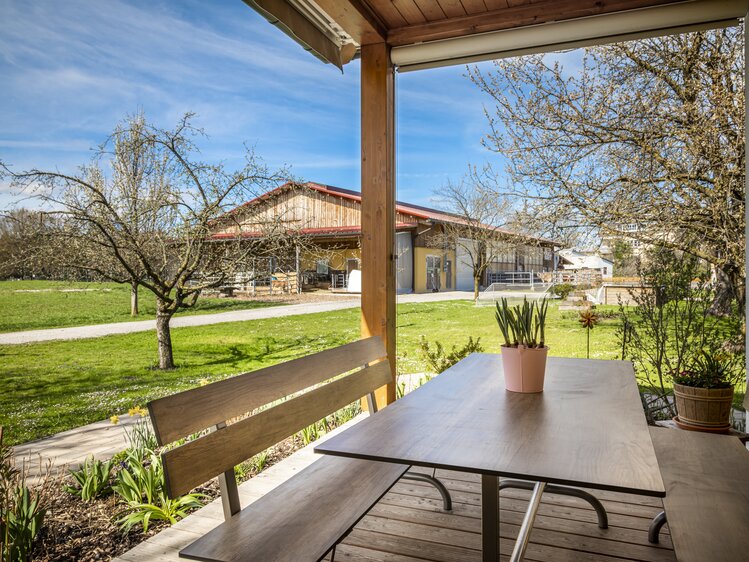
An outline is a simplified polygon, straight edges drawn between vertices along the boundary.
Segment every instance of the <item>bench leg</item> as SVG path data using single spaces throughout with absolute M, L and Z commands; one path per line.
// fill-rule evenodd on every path
M 432 484 L 441 494 L 443 501 L 443 506 L 445 511 L 452 511 L 452 504 L 451 495 L 442 482 L 433 476 L 427 474 L 414 472 L 407 472 L 400 478 L 404 479 L 418 481 L 423 481 Z
M 662 527 L 667 523 L 667 519 L 665 511 L 661 511 L 658 515 L 655 516 L 650 525 L 648 531 L 648 539 L 650 543 L 655 544 L 659 544 L 659 534 Z
M 605 509 L 599 500 L 589 493 L 577 488 L 547 484 L 545 488 L 544 492 L 577 497 L 586 501 L 595 509 L 598 517 L 598 524 L 599 528 L 604 529 L 608 528 L 608 518 Z M 534 491 L 535 482 L 508 479 L 500 480 L 499 489 L 501 490 L 505 488 L 515 488 Z

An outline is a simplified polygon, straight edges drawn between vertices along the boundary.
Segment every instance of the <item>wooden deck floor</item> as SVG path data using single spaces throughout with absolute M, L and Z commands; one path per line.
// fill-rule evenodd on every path
M 339 561 L 480 561 L 480 481 L 477 475 L 438 470 L 437 475 L 451 491 L 454 503 L 453 513 L 444 512 L 437 491 L 426 483 L 407 481 L 399 482 L 361 521 L 337 549 L 335 560 Z M 609 530 L 599 530 L 595 513 L 587 503 L 579 499 L 551 494 L 544 494 L 526 554 L 526 560 L 556 562 L 577 561 L 633 561 L 666 562 L 675 560 L 667 525 L 661 533 L 661 545 L 650 545 L 647 540 L 647 529 L 651 519 L 661 510 L 661 500 L 654 498 L 591 490 L 602 502 L 609 515 Z M 500 502 L 500 528 L 502 560 L 508 560 L 530 495 L 530 491 L 502 490 Z
M 437 474 L 451 491 L 454 507 L 452 513 L 443 512 L 440 495 L 430 484 L 413 481 L 401 481 L 365 516 L 337 549 L 335 562 L 480 561 L 480 476 L 439 470 Z M 595 513 L 585 501 L 575 498 L 545 494 L 530 539 L 526 560 L 555 562 L 624 561 L 670 562 L 675 560 L 666 525 L 661 534 L 661 546 L 647 543 L 647 529 L 652 517 L 661 510 L 661 501 L 653 498 L 589 490 L 601 500 L 608 512 L 610 529 L 599 530 Z M 180 562 L 179 551 L 224 520 L 220 500 L 216 500 L 132 549 L 112 562 Z M 319 457 L 312 451 L 318 440 L 239 486 L 242 506 L 248 505 L 307 467 Z M 519 490 L 503 490 L 501 496 L 501 549 L 503 562 L 509 558 L 531 492 Z M 361 420 L 363 416 L 358 417 L 320 439 L 325 440 Z

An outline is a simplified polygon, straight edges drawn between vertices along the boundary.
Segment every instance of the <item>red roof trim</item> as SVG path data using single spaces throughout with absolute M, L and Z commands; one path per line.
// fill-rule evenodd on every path
M 346 234 L 359 235 L 361 232 L 361 226 L 339 226 L 337 227 L 330 227 L 302 229 L 298 231 L 301 234 L 310 236 L 332 234 Z M 260 232 L 255 231 L 251 232 L 231 233 L 217 233 L 209 237 L 214 240 L 244 238 L 259 238 L 264 235 Z M 415 225 L 407 223 L 396 223 L 396 230 L 407 230 L 415 228 Z

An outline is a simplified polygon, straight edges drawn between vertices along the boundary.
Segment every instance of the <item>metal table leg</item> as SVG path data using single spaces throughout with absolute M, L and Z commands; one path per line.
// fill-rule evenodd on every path
M 482 475 L 482 498 L 481 502 L 482 510 L 482 558 L 483 562 L 498 562 L 499 558 L 499 496 L 498 477 L 490 475 Z
M 665 511 L 661 511 L 660 513 L 655 516 L 650 525 L 648 531 L 648 539 L 650 543 L 655 544 L 659 544 L 659 536 L 661 528 L 667 523 L 667 517 Z
M 452 505 L 451 496 L 449 492 L 441 481 L 435 477 L 428 474 L 416 472 L 411 472 L 409 471 L 402 475 L 401 479 L 420 481 L 429 483 L 437 489 L 441 495 L 443 500 L 443 506 L 445 511 L 452 511 Z
M 604 507 L 596 497 L 589 493 L 577 488 L 547 484 L 544 492 L 575 497 L 585 500 L 595 509 L 598 517 L 598 524 L 599 528 L 604 529 L 608 528 L 608 521 L 607 514 Z M 513 488 L 529 490 L 533 490 L 535 482 L 510 479 L 503 479 L 499 485 L 500 490 L 507 488 Z
M 529 541 L 532 528 L 546 483 L 542 482 L 536 482 L 533 488 L 533 492 L 525 515 L 519 531 L 518 536 L 512 554 L 510 558 L 510 562 L 518 562 L 522 561 Z

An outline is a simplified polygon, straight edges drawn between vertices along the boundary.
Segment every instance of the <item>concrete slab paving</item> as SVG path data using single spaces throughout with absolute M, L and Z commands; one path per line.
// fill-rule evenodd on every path
M 14 446 L 13 451 L 16 466 L 26 468 L 28 476 L 27 480 L 33 484 L 40 482 L 48 472 L 55 474 L 70 468 L 77 468 L 90 454 L 100 460 L 105 460 L 128 447 L 127 431 L 143 419 L 139 415 L 131 416 L 125 414 L 120 416 L 117 424 L 113 424 L 110 420 L 100 421 L 37 440 Z

